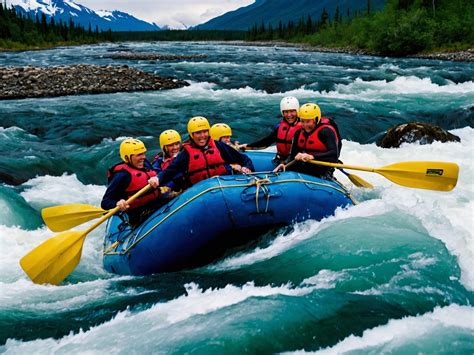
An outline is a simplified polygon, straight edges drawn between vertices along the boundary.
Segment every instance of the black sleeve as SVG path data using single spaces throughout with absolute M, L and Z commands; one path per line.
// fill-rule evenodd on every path
M 120 171 L 115 173 L 110 182 L 105 193 L 101 202 L 101 208 L 108 210 L 116 207 L 117 202 L 122 199 L 126 199 L 126 195 L 125 190 L 129 185 L 131 181 L 131 177 L 129 173 L 125 171 Z
M 264 148 L 268 147 L 273 144 L 276 143 L 277 138 L 277 134 L 279 126 L 279 124 L 277 124 L 273 129 L 270 134 L 263 138 L 254 142 L 247 144 L 247 148 Z
M 292 144 L 289 156 L 285 163 L 286 164 L 291 161 L 295 159 L 295 157 L 298 153 L 298 140 L 301 133 L 301 128 L 295 132 L 292 142 Z
M 219 142 L 215 142 L 216 146 L 225 162 L 229 164 L 238 164 L 251 170 L 251 171 L 255 171 L 253 164 L 250 158 L 246 155 L 237 151 L 233 148 L 225 143 L 217 141 Z
M 163 186 L 174 179 L 179 177 L 185 175 L 188 169 L 189 163 L 189 156 L 187 150 L 182 150 L 173 160 L 167 168 L 158 173 L 158 177 L 160 186 Z
M 334 133 L 330 128 L 322 128 L 318 133 L 318 137 L 322 143 L 324 143 L 328 149 L 327 152 L 314 154 L 316 160 L 338 163 L 338 148 L 336 135 Z

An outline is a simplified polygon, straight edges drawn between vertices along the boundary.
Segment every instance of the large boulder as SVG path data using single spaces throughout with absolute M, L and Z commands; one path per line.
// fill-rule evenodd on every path
M 381 139 L 377 141 L 377 145 L 386 148 L 395 148 L 400 147 L 401 144 L 408 143 L 430 144 L 434 141 L 447 142 L 460 142 L 460 138 L 446 131 L 440 127 L 426 123 L 416 122 L 411 122 L 409 123 L 401 124 L 388 129 L 385 135 Z

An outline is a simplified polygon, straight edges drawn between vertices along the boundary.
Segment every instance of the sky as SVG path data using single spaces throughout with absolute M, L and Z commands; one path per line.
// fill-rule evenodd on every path
M 72 0 L 75 2 L 81 4 L 94 10 L 119 10 L 130 14 L 138 18 L 150 22 L 154 22 L 161 27 L 167 25 L 172 28 L 183 28 L 199 24 L 232 10 L 252 4 L 256 0 Z

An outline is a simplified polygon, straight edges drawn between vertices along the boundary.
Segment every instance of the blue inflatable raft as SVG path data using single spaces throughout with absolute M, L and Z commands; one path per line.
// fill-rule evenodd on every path
M 339 184 L 294 172 L 285 172 L 276 174 L 270 171 L 248 175 L 236 175 L 215 177 L 198 183 L 156 211 L 140 226 L 133 230 L 118 216 L 111 217 L 108 222 L 104 244 L 104 267 L 110 272 L 127 275 L 142 275 L 179 270 L 205 264 L 224 254 L 230 248 L 243 244 L 269 229 L 310 219 L 319 220 L 334 213 L 336 208 L 353 205 L 353 200 L 347 191 Z M 255 152 L 250 155 L 257 170 L 273 170 L 271 159 L 275 153 Z

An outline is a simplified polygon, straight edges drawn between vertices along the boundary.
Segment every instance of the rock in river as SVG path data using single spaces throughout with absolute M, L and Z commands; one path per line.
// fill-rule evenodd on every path
M 377 143 L 377 145 L 386 148 L 395 148 L 400 147 L 401 144 L 418 142 L 420 144 L 430 144 L 434 141 L 447 142 L 454 141 L 459 142 L 460 138 L 444 130 L 440 127 L 426 123 L 416 122 L 412 122 L 408 123 L 402 124 L 390 128 L 382 138 Z

